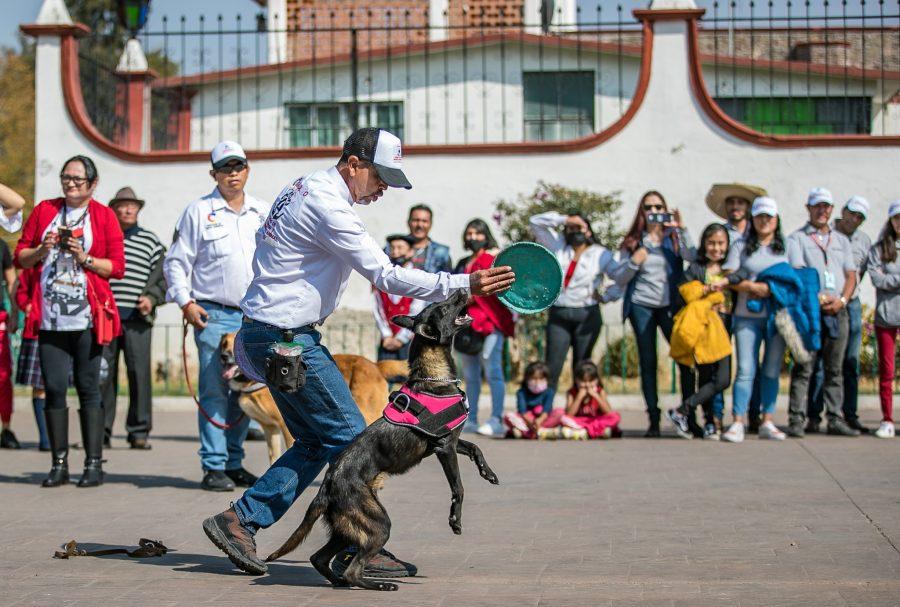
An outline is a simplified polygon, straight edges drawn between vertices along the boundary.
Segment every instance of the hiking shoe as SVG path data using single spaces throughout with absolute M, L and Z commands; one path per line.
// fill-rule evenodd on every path
M 721 439 L 726 442 L 739 443 L 743 442 L 745 437 L 745 431 L 743 423 L 738 422 L 734 422 L 724 434 L 723 432 Z
M 383 548 L 378 554 L 369 561 L 364 570 L 363 577 L 374 578 L 414 577 L 417 573 L 417 566 L 399 559 Z M 344 573 L 357 552 L 357 548 L 353 547 L 345 550 L 337 555 L 331 563 L 331 570 L 339 577 L 343 577 Z
M 13 450 L 21 449 L 21 446 L 14 433 L 8 429 L 3 429 L 0 433 L 0 448 L 7 449 L 15 449 Z
M 252 487 L 258 479 L 256 476 L 248 472 L 245 468 L 242 467 L 234 470 L 226 470 L 225 475 L 232 480 L 235 486 L 240 487 Z
M 690 428 L 688 417 L 682 413 L 677 409 L 669 409 L 667 412 L 667 418 L 672 424 L 677 434 L 684 439 L 693 439 L 694 435 Z
M 758 429 L 758 438 L 766 440 L 776 440 L 781 441 L 786 439 L 786 434 L 776 427 L 773 422 L 767 421 L 760 425 Z
M 787 431 L 787 435 L 793 438 L 803 438 L 805 435 L 805 431 L 803 422 L 798 421 L 796 422 L 791 422 L 788 427 Z
M 704 428 L 703 440 L 707 440 L 720 441 L 720 435 L 714 423 L 707 423 Z
M 839 418 L 834 419 L 829 421 L 827 428 L 827 434 L 832 435 L 836 435 L 852 437 L 856 437 L 860 436 L 861 432 L 851 427 L 843 420 Z
M 255 540 L 251 532 L 241 524 L 233 506 L 222 513 L 206 519 L 202 525 L 204 531 L 210 540 L 227 555 L 230 561 L 241 570 L 256 575 L 261 575 L 267 572 L 267 565 L 257 556 Z
M 227 491 L 233 491 L 235 488 L 235 483 L 228 477 L 224 471 L 220 470 L 206 470 L 200 486 L 202 490 L 222 492 Z
M 895 438 L 895 428 L 893 422 L 882 421 L 878 429 L 874 433 L 877 438 Z

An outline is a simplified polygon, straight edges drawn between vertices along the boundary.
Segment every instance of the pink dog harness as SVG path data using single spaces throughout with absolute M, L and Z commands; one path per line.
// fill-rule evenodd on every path
M 437 396 L 421 392 L 414 392 L 404 385 L 400 390 L 392 393 L 382 415 L 390 423 L 411 428 L 433 438 L 441 438 L 447 435 L 466 420 L 468 413 L 468 402 L 464 392 L 448 396 Z

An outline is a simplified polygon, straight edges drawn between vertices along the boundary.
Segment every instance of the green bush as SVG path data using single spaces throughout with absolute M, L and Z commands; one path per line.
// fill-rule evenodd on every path
M 609 344 L 601 359 L 600 366 L 601 372 L 605 375 L 629 378 L 639 377 L 639 361 L 637 343 L 632 333 L 627 333 Z M 624 370 L 623 367 L 623 357 L 624 359 Z

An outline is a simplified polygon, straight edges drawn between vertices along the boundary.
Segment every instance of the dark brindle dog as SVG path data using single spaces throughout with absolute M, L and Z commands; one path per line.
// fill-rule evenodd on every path
M 419 430 L 392 423 L 382 417 L 366 428 L 330 467 L 318 492 L 309 507 L 301 524 L 282 546 L 265 560 L 272 561 L 290 552 L 303 542 L 317 520 L 324 515 L 330 531 L 330 541 L 310 558 L 312 565 L 335 586 L 351 585 L 374 590 L 397 590 L 397 584 L 362 578 L 367 562 L 380 551 L 389 539 L 391 522 L 377 495 L 385 476 L 403 474 L 433 453 L 437 456 L 449 483 L 452 496 L 449 524 L 455 534 L 461 534 L 463 488 L 459 473 L 457 453 L 469 457 L 477 466 L 481 476 L 493 484 L 500 482 L 487 464 L 479 447 L 460 438 L 461 424 L 444 436 L 436 438 Z M 453 335 L 472 320 L 462 315 L 467 299 L 465 292 L 458 292 L 444 302 L 430 305 L 414 318 L 407 316 L 394 317 L 393 322 L 414 332 L 409 357 L 409 378 L 403 389 L 424 398 L 464 396 L 459 387 L 451 351 Z M 351 545 L 360 549 L 340 579 L 330 570 L 329 563 L 335 555 Z

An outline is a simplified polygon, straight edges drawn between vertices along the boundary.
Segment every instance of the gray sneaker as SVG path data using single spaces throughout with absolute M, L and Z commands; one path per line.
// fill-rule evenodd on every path
M 858 437 L 861 433 L 860 431 L 849 426 L 843 419 L 837 418 L 829 421 L 827 428 L 827 434 L 832 435 L 836 435 L 852 437 Z

